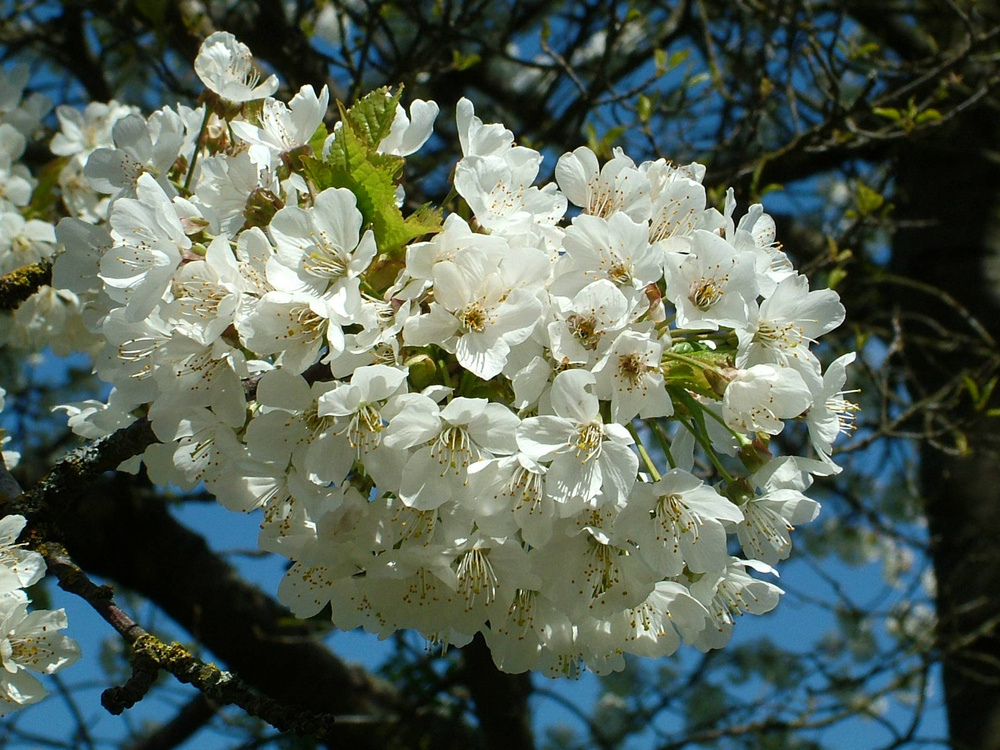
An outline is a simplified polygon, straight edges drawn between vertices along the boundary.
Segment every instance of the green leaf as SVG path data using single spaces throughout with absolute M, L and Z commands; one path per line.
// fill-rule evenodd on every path
M 314 154 L 321 156 L 325 142 L 328 136 L 328 132 L 325 124 L 321 123 L 313 135 L 308 142 Z
M 462 71 L 470 68 L 478 64 L 481 60 L 481 56 L 474 53 L 466 54 L 457 49 L 452 51 L 452 69 L 456 71 Z
M 971 395 L 973 402 L 979 403 L 980 399 L 980 394 L 978 385 L 973 378 L 966 374 L 962 378 L 963 383 Z
M 429 204 L 425 204 L 404 219 L 402 225 L 393 224 L 387 227 L 385 240 L 387 248 L 396 249 L 423 235 L 437 233 L 441 229 L 443 218 L 442 210 Z
M 352 127 L 341 127 L 337 133 L 325 163 L 306 158 L 301 161 L 306 171 L 318 189 L 325 189 L 329 187 L 347 188 L 355 194 L 358 208 L 366 224 L 372 227 L 380 253 L 391 256 L 410 240 L 439 230 L 441 223 L 441 212 L 424 207 L 405 219 L 395 201 L 395 190 L 404 162 L 401 157 L 376 153 L 373 146 L 370 150 Z
M 342 122 L 356 134 L 368 149 L 374 151 L 381 142 L 390 132 L 396 113 L 396 109 L 402 94 L 402 87 L 398 88 L 395 94 L 391 94 L 389 87 L 382 87 L 368 94 L 353 105 L 350 109 L 345 111 L 341 105 Z
M 851 50 L 849 56 L 853 59 L 868 57 L 877 53 L 880 49 L 879 44 L 872 42 L 861 44 Z
M 941 113 L 935 109 L 931 108 L 923 111 L 916 115 L 914 119 L 915 124 L 920 125 L 932 122 L 939 122 L 942 118 Z
M 54 191 L 58 185 L 59 175 L 69 159 L 64 157 L 50 161 L 37 171 L 35 175 L 37 182 L 29 204 L 23 213 L 26 219 L 38 218 L 53 220 L 52 216 Z
M 664 75 L 668 69 L 668 64 L 666 54 L 664 50 L 660 48 L 656 48 L 654 51 L 654 62 L 656 74 L 658 76 Z
M 314 187 L 318 193 L 329 187 L 333 186 L 333 171 L 330 165 L 315 157 L 307 155 L 300 155 L 299 160 L 306 178 Z
M 637 102 L 637 112 L 640 123 L 648 123 L 652 115 L 653 109 L 653 103 L 649 96 L 643 94 L 639 94 Z
M 828 276 L 827 285 L 829 289 L 835 289 L 840 282 L 847 277 L 848 273 L 845 269 L 839 267 L 831 270 Z
M 608 130 L 603 136 L 598 136 L 596 129 L 588 122 L 586 129 L 588 140 L 588 145 L 599 159 L 610 159 L 612 155 L 612 148 L 628 128 L 625 126 L 617 126 Z
M 978 400 L 977 409 L 981 410 L 985 408 L 990 400 L 998 382 L 998 378 L 994 375 L 984 386 L 981 398 Z
M 668 69 L 672 69 L 678 66 L 685 61 L 686 61 L 690 54 L 690 49 L 681 49 L 681 50 L 674 52 L 670 57 L 668 61 Z
M 898 109 L 894 108 L 886 108 L 876 107 L 871 111 L 876 115 L 897 123 L 901 121 L 902 115 Z
M 857 211 L 860 216 L 865 216 L 873 214 L 881 208 L 885 202 L 884 197 L 876 191 L 860 182 L 857 189 L 856 199 Z

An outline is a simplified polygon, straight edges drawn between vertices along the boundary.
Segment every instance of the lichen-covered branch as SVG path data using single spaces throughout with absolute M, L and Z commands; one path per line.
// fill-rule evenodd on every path
M 167 644 L 145 630 L 115 604 L 112 589 L 95 584 L 79 566 L 74 563 L 62 545 L 51 542 L 43 542 L 37 546 L 45 558 L 49 568 L 57 577 L 61 588 L 86 600 L 122 637 L 132 648 L 133 675 L 125 686 L 106 690 L 101 702 L 111 713 L 118 714 L 138 702 L 153 683 L 159 670 L 167 671 L 186 684 L 191 684 L 216 703 L 237 705 L 252 715 L 261 718 L 279 730 L 304 734 L 322 740 L 333 739 L 332 733 L 335 720 L 331 714 L 319 714 L 294 706 L 289 706 L 254 692 L 236 676 L 196 657 L 179 643 Z
M 50 263 L 44 261 L 20 268 L 0 277 L 0 310 L 15 310 L 41 287 L 51 283 L 52 275 L 52 267 Z

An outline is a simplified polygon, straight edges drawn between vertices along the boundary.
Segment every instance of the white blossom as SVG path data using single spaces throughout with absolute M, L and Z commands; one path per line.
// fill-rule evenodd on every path
M 215 32 L 205 39 L 194 62 L 195 71 L 204 84 L 211 90 L 226 100 L 237 103 L 265 98 L 274 94 L 279 85 L 277 77 L 272 74 L 261 82 L 261 76 L 255 66 L 249 48 L 237 41 L 231 33 L 219 31 Z

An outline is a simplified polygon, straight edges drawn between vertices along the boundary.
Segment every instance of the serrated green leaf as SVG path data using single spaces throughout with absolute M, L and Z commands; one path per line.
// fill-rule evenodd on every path
M 325 164 L 329 171 L 324 171 L 303 160 L 308 174 L 317 173 L 324 181 L 322 189 L 329 187 L 347 188 L 354 193 L 365 224 L 372 227 L 380 253 L 391 256 L 411 239 L 439 230 L 441 223 L 441 213 L 428 209 L 416 212 L 405 220 L 395 201 L 396 184 L 404 163 L 401 157 L 382 154 L 368 149 L 352 128 L 346 127 L 338 131 Z
M 358 205 L 366 224 L 377 224 L 376 216 L 385 212 L 385 205 L 390 205 L 395 209 L 395 186 L 391 172 L 383 166 L 372 163 L 371 156 L 360 139 L 352 129 L 344 127 L 339 130 L 326 161 L 332 171 L 333 187 L 344 187 L 352 190 L 357 197 Z
M 317 192 L 319 192 L 333 186 L 333 171 L 329 164 L 315 157 L 307 155 L 302 155 L 299 159 L 305 177 L 314 187 Z
M 318 128 L 308 142 L 314 154 L 321 156 L 325 142 L 329 134 L 324 123 L 320 123 Z
M 393 94 L 388 87 L 382 87 L 368 94 L 353 105 L 350 109 L 345 111 L 340 104 L 344 126 L 350 128 L 361 140 L 368 150 L 374 151 L 391 130 L 396 113 L 396 109 L 402 94 L 402 86 Z
M 437 233 L 441 229 L 443 218 L 441 209 L 427 204 L 419 208 L 412 214 L 404 219 L 401 226 L 394 225 L 388 226 L 385 240 L 387 248 L 391 251 L 408 243 L 412 240 L 427 234 Z

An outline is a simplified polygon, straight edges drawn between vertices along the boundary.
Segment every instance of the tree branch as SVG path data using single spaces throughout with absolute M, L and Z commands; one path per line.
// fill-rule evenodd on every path
M 115 604 L 112 589 L 95 584 L 79 566 L 74 563 L 62 545 L 52 542 L 43 542 L 36 547 L 45 558 L 49 569 L 58 579 L 61 588 L 82 598 L 111 625 L 132 648 L 133 674 L 125 686 L 106 690 L 102 696 L 102 703 L 112 714 L 119 714 L 142 699 L 156 678 L 159 670 L 169 671 L 181 682 L 192 685 L 216 703 L 238 705 L 249 714 L 260 718 L 282 731 L 290 731 L 323 740 L 336 739 L 333 715 L 313 712 L 293 705 L 286 705 L 253 691 L 237 677 L 197 658 L 179 643 L 167 645 L 144 629 Z
M 50 263 L 44 261 L 20 268 L 0 277 L 0 310 L 15 310 L 26 300 L 34 294 L 40 287 L 51 284 L 52 274 L 52 267 Z
M 183 706 L 180 710 L 171 720 L 156 728 L 153 732 L 129 746 L 126 750 L 171 750 L 184 742 L 198 732 L 216 713 L 216 708 L 202 693 L 198 693 L 193 699 Z

